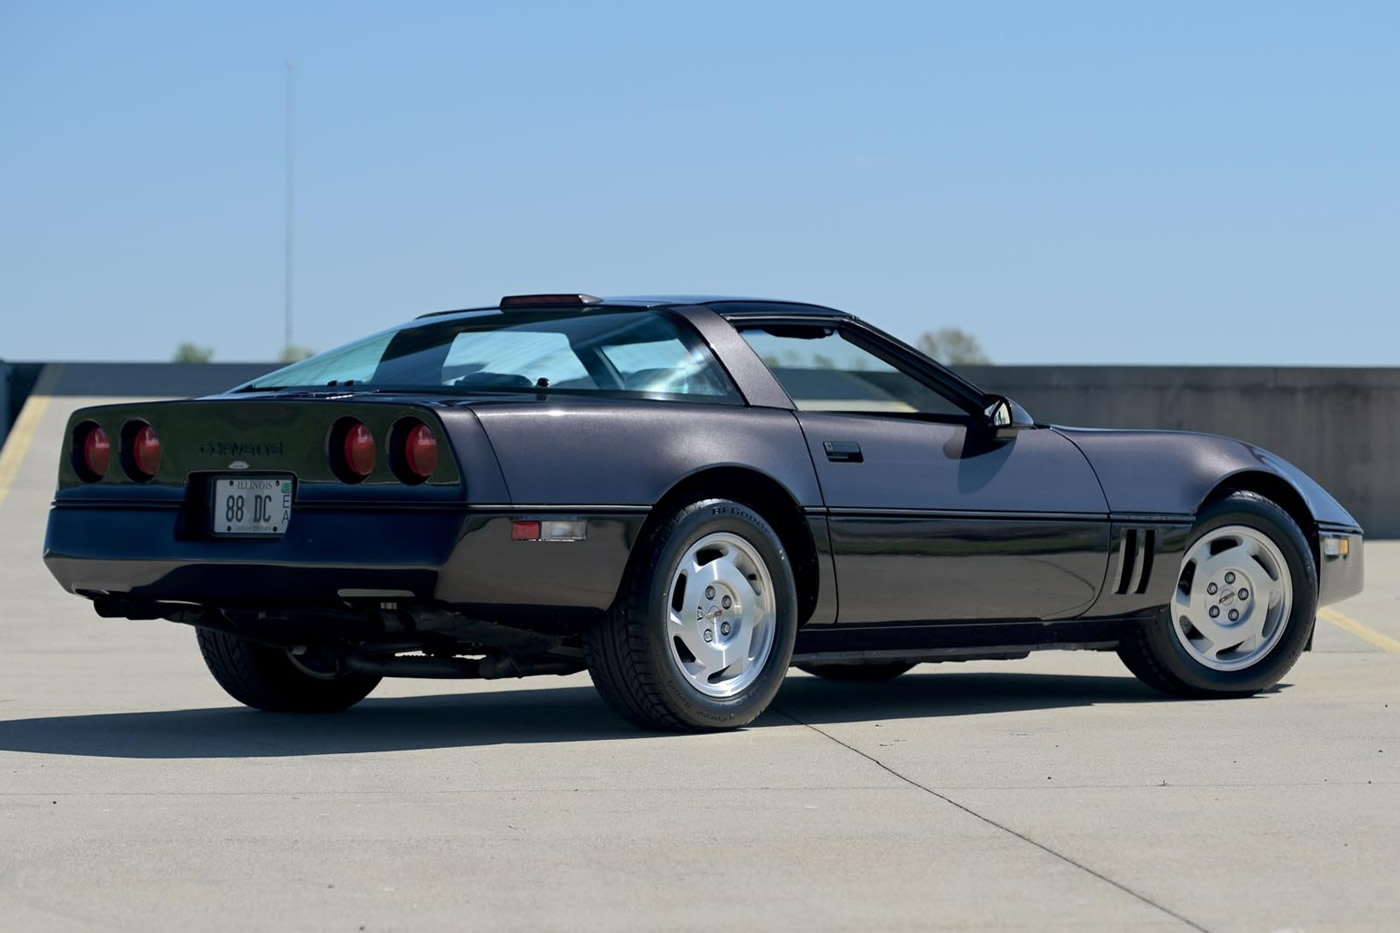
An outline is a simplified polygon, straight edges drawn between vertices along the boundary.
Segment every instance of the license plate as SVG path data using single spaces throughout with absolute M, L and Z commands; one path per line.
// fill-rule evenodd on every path
M 211 522 L 211 527 L 215 535 L 264 536 L 279 536 L 285 532 L 290 519 L 293 494 L 292 479 L 268 477 L 215 478 Z

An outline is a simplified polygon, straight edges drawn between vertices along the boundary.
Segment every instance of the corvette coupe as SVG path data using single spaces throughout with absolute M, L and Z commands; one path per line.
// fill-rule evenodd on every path
M 383 677 L 494 678 L 587 671 L 608 705 L 645 729 L 704 730 L 744 726 L 768 706 L 791 666 L 837 681 L 884 681 L 922 662 L 1018 658 L 1043 648 L 1116 651 L 1135 676 L 1169 694 L 1191 697 L 1247 696 L 1275 685 L 1310 643 L 1317 607 L 1359 593 L 1363 582 L 1361 528 L 1324 489 L 1284 459 L 1235 439 L 1175 432 L 1071 429 L 1038 423 L 1014 401 L 984 390 L 860 319 L 830 308 L 791 302 L 693 296 L 613 299 L 556 293 L 505 297 L 495 306 L 430 314 L 207 398 L 84 408 L 71 416 L 43 556 L 52 574 L 107 618 L 169 620 L 194 626 L 209 671 L 232 697 L 259 710 L 338 711 L 361 701 Z

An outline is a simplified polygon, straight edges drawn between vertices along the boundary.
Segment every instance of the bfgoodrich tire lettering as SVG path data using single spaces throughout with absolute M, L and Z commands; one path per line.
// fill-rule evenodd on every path
M 791 659 L 797 626 L 795 581 L 788 555 L 773 528 L 753 509 L 733 501 L 716 499 L 693 503 L 669 517 L 640 549 L 610 616 L 589 630 L 584 637 L 585 658 L 594 684 L 607 703 L 628 720 L 644 728 L 676 731 L 725 729 L 747 725 L 766 708 L 781 685 Z
M 1119 655 L 1134 674 L 1152 687 L 1176 696 L 1204 698 L 1249 696 L 1272 687 L 1292 668 L 1311 637 L 1317 610 L 1317 575 L 1308 544 L 1294 520 L 1277 504 L 1253 492 L 1235 492 L 1202 510 L 1184 556 L 1172 604 L 1164 608 L 1160 618 L 1133 628 L 1120 644 Z M 1245 604 L 1258 614 L 1258 635 L 1238 647 L 1230 646 L 1229 625 L 1250 623 Z M 1242 561 L 1243 574 L 1234 569 L 1230 555 L 1233 548 L 1241 555 L 1257 554 Z M 1219 547 L 1225 559 L 1213 567 L 1208 546 Z M 1190 621 L 1193 615 L 1201 619 L 1199 631 Z

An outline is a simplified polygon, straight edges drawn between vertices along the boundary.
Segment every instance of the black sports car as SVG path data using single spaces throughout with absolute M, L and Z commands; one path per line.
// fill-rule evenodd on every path
M 769 704 L 790 665 L 837 681 L 890 679 L 920 662 L 1021 657 L 1041 647 L 1116 650 L 1137 677 L 1171 694 L 1202 697 L 1248 695 L 1277 683 L 1309 644 L 1318 606 L 1361 591 L 1361 528 L 1312 479 L 1274 455 L 1230 438 L 1164 432 L 1083 430 L 1047 426 L 861 320 L 829 308 L 797 303 L 704 297 L 600 299 L 584 295 L 509 296 L 494 307 L 431 314 L 206 399 L 86 408 L 72 415 L 45 547 L 46 565 L 66 589 L 92 600 L 100 616 L 190 623 L 212 674 L 235 699 L 264 710 L 331 711 L 358 703 L 384 676 L 489 678 L 589 671 L 604 699 L 635 724 L 662 729 L 717 729 L 747 724 Z

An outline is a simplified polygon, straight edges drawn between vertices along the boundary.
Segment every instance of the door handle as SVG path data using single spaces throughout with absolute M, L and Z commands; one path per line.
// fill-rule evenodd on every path
M 834 441 L 828 441 L 823 444 L 827 459 L 833 462 L 863 462 L 863 454 L 859 444 L 854 442 Z

